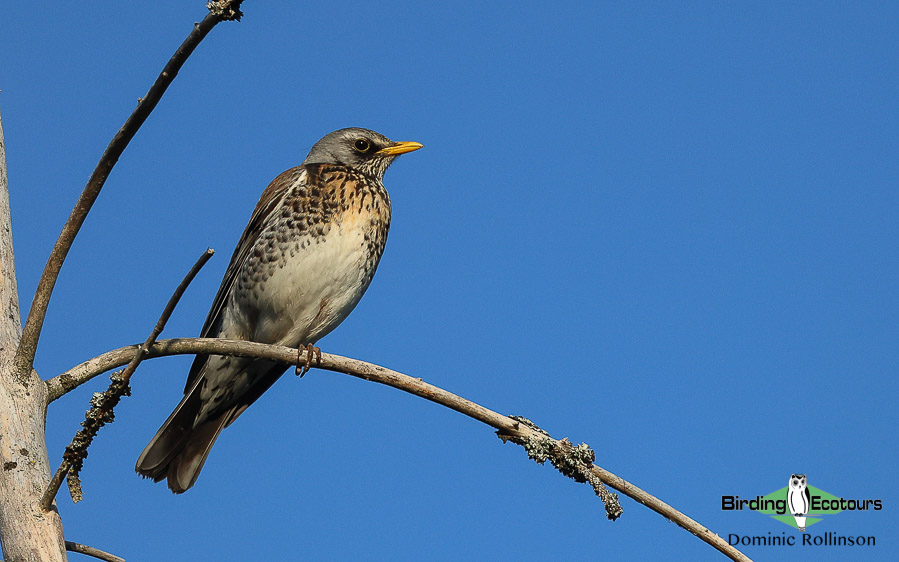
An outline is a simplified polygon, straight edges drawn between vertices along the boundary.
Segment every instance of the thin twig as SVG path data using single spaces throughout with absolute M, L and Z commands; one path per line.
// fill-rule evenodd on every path
M 163 311 L 153 331 L 141 347 L 140 357 L 136 356 L 126 370 L 127 375 L 123 375 L 127 382 L 136 367 L 146 354 L 149 348 L 156 340 L 163 330 L 170 317 L 187 288 L 202 268 L 214 254 L 213 248 L 207 248 L 204 252 L 197 260 L 176 289 Z M 131 369 L 130 373 L 127 369 Z
M 127 146 L 159 101 L 189 56 L 213 27 L 222 21 L 241 18 L 239 8 L 243 0 L 209 2 L 210 13 L 196 25 L 168 62 L 156 80 L 106 148 L 67 220 L 52 250 L 38 284 L 14 361 L 14 372 L 24 384 L 32 368 L 38 342 L 52 292 L 64 261 L 78 233 L 112 169 Z
M 111 377 L 112 381 L 107 391 L 95 394 L 91 401 L 91 406 L 82 425 L 82 429 L 77 432 L 71 444 L 67 446 L 60 466 L 52 478 L 41 500 L 41 505 L 45 511 L 49 511 L 61 485 L 63 478 L 67 478 L 73 501 L 78 502 L 82 496 L 79 474 L 89 446 L 102 426 L 114 420 L 114 408 L 123 396 L 130 395 L 130 379 L 138 366 L 147 357 L 149 348 L 155 343 L 186 289 L 193 280 L 199 271 L 214 254 L 214 250 L 208 248 L 198 259 L 181 282 L 169 300 L 153 330 L 144 343 L 137 348 L 126 368 L 120 373 L 114 373 Z
M 312 364 L 316 367 L 391 386 L 450 408 L 493 427 L 504 437 L 524 440 L 545 441 L 549 435 L 522 422 L 520 418 L 512 418 L 498 413 L 416 378 L 370 363 L 335 355 L 322 353 Z M 177 338 L 158 341 L 149 348 L 146 358 L 182 354 L 215 354 L 268 359 L 292 365 L 305 364 L 307 351 L 287 347 L 242 341 L 235 341 L 206 338 Z M 657 498 L 619 477 L 595 465 L 590 462 L 588 479 L 594 478 L 667 518 L 734 560 L 749 561 L 747 557 L 710 530 Z M 137 346 L 127 346 L 104 354 L 84 362 L 47 382 L 51 401 L 102 373 L 125 364 L 133 357 Z M 549 438 L 552 447 L 563 451 L 574 446 L 567 441 Z
M 126 562 L 125 559 L 98 549 L 90 546 L 66 540 L 65 543 L 66 550 L 90 556 L 109 562 Z

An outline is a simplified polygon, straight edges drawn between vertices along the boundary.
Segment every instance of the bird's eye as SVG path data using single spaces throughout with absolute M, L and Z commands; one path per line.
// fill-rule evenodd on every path
M 367 152 L 370 148 L 370 144 L 367 140 L 363 139 L 357 139 L 354 143 L 354 147 L 357 152 L 363 153 Z

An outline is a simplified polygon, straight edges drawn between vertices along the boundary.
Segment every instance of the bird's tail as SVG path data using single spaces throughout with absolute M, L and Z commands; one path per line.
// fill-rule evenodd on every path
M 231 412 L 227 411 L 217 418 L 204 422 L 194 428 L 194 423 L 200 407 L 200 384 L 203 377 L 198 377 L 197 383 L 191 388 L 143 451 L 136 463 L 135 470 L 140 474 L 157 482 L 167 478 L 169 488 L 175 493 L 182 493 L 194 485 L 213 444 L 229 419 Z

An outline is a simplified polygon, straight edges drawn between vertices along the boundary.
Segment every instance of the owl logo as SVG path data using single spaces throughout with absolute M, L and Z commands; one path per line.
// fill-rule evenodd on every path
M 807 485 L 807 479 L 805 474 L 792 474 L 789 481 L 788 502 L 791 514 L 794 516 L 797 526 L 801 532 L 806 532 L 806 519 L 810 506 L 810 494 Z

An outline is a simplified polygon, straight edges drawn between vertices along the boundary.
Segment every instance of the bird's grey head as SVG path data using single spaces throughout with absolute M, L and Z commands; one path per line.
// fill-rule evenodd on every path
M 328 133 L 312 147 L 303 164 L 334 164 L 346 166 L 381 180 L 388 167 L 398 155 L 421 148 L 422 144 L 415 142 L 395 142 L 374 131 L 362 128 L 347 128 Z

